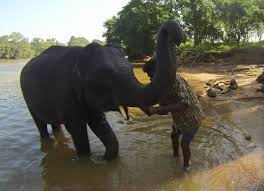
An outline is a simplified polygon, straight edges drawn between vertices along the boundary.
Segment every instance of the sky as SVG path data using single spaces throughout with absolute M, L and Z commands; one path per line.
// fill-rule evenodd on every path
M 35 37 L 39 37 L 44 39 L 51 38 L 55 38 L 61 42 L 65 43 L 68 42 L 71 36 L 79 36 L 84 37 L 91 41 L 94 39 L 105 40 L 102 36 L 106 30 L 103 26 L 103 23 L 108 19 L 117 14 L 130 0 L 0 0 L 0 36 L 10 34 L 13 32 L 19 32 L 21 33 L 30 40 Z

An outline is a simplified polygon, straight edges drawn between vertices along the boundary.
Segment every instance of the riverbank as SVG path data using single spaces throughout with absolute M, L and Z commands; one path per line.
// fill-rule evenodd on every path
M 210 119 L 214 120 L 218 118 L 222 118 L 228 121 L 229 124 L 235 128 L 239 128 L 245 131 L 245 136 L 250 135 L 257 146 L 260 146 L 264 148 L 264 141 L 263 137 L 264 133 L 264 126 L 263 128 L 264 120 L 264 95 L 256 90 L 259 86 L 256 81 L 257 76 L 264 70 L 264 65 L 231 65 L 209 64 L 206 64 L 193 67 L 180 67 L 177 72 L 184 77 L 201 97 L 200 99 L 205 110 Z M 229 80 L 232 79 L 236 79 L 239 87 L 237 89 L 215 98 L 211 98 L 202 95 L 206 87 L 206 82 L 210 80 Z M 149 81 L 145 73 L 143 73 L 141 68 L 135 68 L 134 71 L 139 80 L 144 83 L 148 83 Z M 139 116 L 143 114 L 139 109 L 130 108 L 131 113 Z M 263 99 L 256 98 L 263 96 Z
M 23 64 L 27 63 L 30 59 L 0 59 L 0 64 L 19 64 L 17 63 Z

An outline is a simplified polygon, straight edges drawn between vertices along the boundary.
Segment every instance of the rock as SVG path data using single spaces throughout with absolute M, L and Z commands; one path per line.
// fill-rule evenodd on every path
M 225 86 L 221 92 L 219 93 L 224 94 L 225 94 L 231 91 L 230 90 L 230 89 L 227 85 L 226 88 Z
M 206 82 L 206 85 L 210 86 L 214 84 L 215 82 L 215 80 L 210 80 Z
M 237 89 L 238 87 L 238 85 L 235 79 L 232 79 L 231 81 L 230 79 L 230 83 L 229 88 L 233 90 Z
M 207 82 L 206 83 L 208 87 L 207 88 L 204 92 L 207 92 L 207 95 L 210 97 L 215 97 L 220 94 L 224 94 L 229 92 L 230 90 L 234 90 L 238 88 L 238 85 L 235 79 L 231 79 L 233 80 L 220 80 L 216 81 L 214 80 L 210 80 Z
M 264 93 L 264 85 L 261 86 L 256 89 L 257 92 L 261 92 Z
M 215 88 L 211 88 L 207 91 L 207 95 L 210 97 L 216 97 L 217 96 L 219 91 Z
M 264 83 L 264 70 L 260 76 L 257 76 L 259 77 L 255 80 L 259 83 Z
M 252 139 L 251 135 L 247 135 L 249 134 L 245 135 L 245 139 L 247 140 L 251 140 Z

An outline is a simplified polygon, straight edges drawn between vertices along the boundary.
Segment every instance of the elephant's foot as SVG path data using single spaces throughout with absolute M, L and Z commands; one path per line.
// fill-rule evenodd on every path
M 76 147 L 76 150 L 78 157 L 90 157 L 91 155 L 91 153 L 90 148 L 81 148 L 83 149 L 78 148 L 78 150 Z
M 76 151 L 78 156 L 86 156 L 91 154 L 90 146 L 88 136 L 87 128 L 85 123 L 73 123 L 71 124 L 66 124 L 65 126 L 68 132 L 71 134 Z
M 38 122 L 37 124 L 36 122 L 36 125 L 39 131 L 41 139 L 46 139 L 50 137 L 50 136 L 48 132 L 47 124 Z
M 53 133 L 55 133 L 60 132 L 61 128 L 61 125 L 51 125 Z
M 77 154 L 79 157 L 84 156 L 90 156 L 91 154 L 90 146 L 89 144 L 89 140 L 83 137 L 75 137 L 77 138 L 73 138 L 74 143 Z
M 46 139 L 50 138 L 50 136 L 46 127 L 44 130 L 39 128 L 38 127 L 39 130 L 41 139 Z
M 85 142 L 79 142 L 78 144 L 74 144 L 75 146 L 76 152 L 79 158 L 80 157 L 85 157 L 89 156 L 87 157 L 91 156 L 91 151 L 89 143 Z
M 50 137 L 45 137 L 47 138 L 41 138 L 40 143 L 41 141 L 41 151 L 45 153 L 49 152 L 47 151 L 54 147 L 55 143 L 55 140 Z
M 119 148 L 119 144 L 117 139 L 112 129 L 108 123 L 105 117 L 104 113 L 94 113 L 90 116 L 88 124 L 91 129 L 95 134 L 102 142 L 104 145 L 106 149 L 105 154 L 104 156 L 106 160 L 111 160 L 117 157 L 118 156 Z
M 49 138 L 48 128 L 47 127 L 47 123 L 46 123 L 35 115 L 30 109 L 29 110 L 34 121 L 39 131 L 40 135 L 41 138 L 44 139 Z
M 106 160 L 112 160 L 118 157 L 119 149 L 119 144 L 116 140 L 116 142 L 113 143 L 113 142 L 108 145 L 110 145 L 112 146 L 108 146 L 106 149 L 105 154 L 104 156 Z

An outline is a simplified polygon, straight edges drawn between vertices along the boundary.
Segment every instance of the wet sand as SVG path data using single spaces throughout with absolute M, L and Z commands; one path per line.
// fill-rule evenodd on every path
M 210 147 L 210 140 L 214 140 L 214 151 L 210 154 L 222 156 L 223 161 L 221 165 L 217 165 L 207 170 L 203 169 L 189 176 L 182 177 L 183 183 L 177 190 L 232 190 L 264 190 L 264 154 L 263 150 L 264 146 L 264 94 L 256 91 L 258 85 L 255 80 L 263 72 L 264 65 L 224 65 L 209 64 L 205 65 L 192 67 L 182 67 L 178 69 L 178 73 L 184 77 L 201 97 L 200 100 L 204 109 L 206 114 L 206 118 L 202 125 L 200 132 L 210 128 L 208 135 L 212 137 L 213 131 L 222 134 L 221 137 L 229 141 L 238 147 L 244 145 L 243 149 L 237 149 L 239 154 L 236 157 L 232 151 L 228 149 L 232 147 L 224 147 L 222 151 L 218 151 L 217 144 L 220 143 L 224 145 L 223 140 L 219 141 L 213 138 L 204 139 L 205 142 L 204 147 Z M 229 80 L 234 79 L 237 81 L 239 88 L 223 95 L 220 95 L 215 98 L 210 98 L 202 93 L 206 88 L 206 82 L 210 80 Z M 175 183 L 165 185 L 167 190 L 173 190 Z M 145 78 L 140 75 L 139 79 L 143 82 Z M 192 150 L 194 156 L 196 151 L 195 145 Z M 230 161 L 227 163 L 225 159 L 229 157 L 230 154 Z M 251 137 L 251 140 L 246 140 L 247 135 Z M 221 159 L 218 159 L 218 164 Z M 203 158 L 209 158 L 213 156 Z
M 264 94 L 256 91 L 259 84 L 257 84 L 256 79 L 261 73 L 264 69 L 264 65 L 229 65 L 225 66 L 217 65 L 208 65 L 206 66 L 200 66 L 192 68 L 184 68 L 180 69 L 180 73 L 190 82 L 197 91 L 197 93 L 201 95 L 203 90 L 204 90 L 205 84 L 208 80 L 229 80 L 234 79 L 237 81 L 239 88 L 223 95 L 221 95 L 215 98 L 210 98 L 206 96 L 202 97 L 201 100 L 204 104 L 204 107 L 212 111 L 208 113 L 210 115 L 215 112 L 225 118 L 236 127 L 240 128 L 250 135 L 251 135 L 256 144 L 264 148 Z
M 207 113 L 207 115 L 213 118 L 217 118 L 216 114 L 224 117 L 230 121 L 233 125 L 244 130 L 246 135 L 251 135 L 256 144 L 264 148 L 264 94 L 256 91 L 259 84 L 257 84 L 256 79 L 264 69 L 264 65 L 231 65 L 209 64 L 205 64 L 192 67 L 188 66 L 179 68 L 177 73 L 184 77 L 194 89 L 197 95 L 201 96 L 200 100 Z M 239 88 L 237 89 L 215 98 L 211 98 L 203 94 L 203 92 L 206 88 L 206 83 L 210 80 L 230 80 L 233 79 L 237 81 Z M 149 81 L 147 76 L 141 70 L 141 68 L 136 68 L 135 73 L 140 81 L 147 84 Z M 144 114 L 142 112 L 135 108 L 131 108 L 132 113 Z

